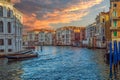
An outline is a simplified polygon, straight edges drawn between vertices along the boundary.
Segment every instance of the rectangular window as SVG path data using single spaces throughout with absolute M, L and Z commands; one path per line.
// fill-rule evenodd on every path
M 3 27 L 0 27 L 0 32 L 3 32 Z
M 12 23 L 8 22 L 8 33 L 11 33 L 11 24 Z
M 3 8 L 4 7 L 0 6 L 0 17 L 3 17 Z
M 11 17 L 11 10 L 9 8 L 7 11 L 7 16 L 10 17 Z
M 115 28 L 117 25 L 117 21 L 114 21 L 113 23 Z
M 0 45 L 4 45 L 4 39 L 0 39 Z
M 64 35 L 62 35 L 62 38 L 64 38 Z
M 12 49 L 8 49 L 8 52 L 12 52 Z
M 66 34 L 66 38 L 69 38 L 69 34 Z
M 105 19 L 102 20 L 104 24 L 105 20 Z
M 113 7 L 117 7 L 117 4 L 113 4 Z
M 12 40 L 10 39 L 8 39 L 8 45 L 12 45 Z
M 116 38 L 117 34 L 117 31 L 114 31 L 114 35 Z
M 3 23 L 4 22 L 0 21 L 0 32 L 3 32 Z
M 4 49 L 0 49 L 0 52 L 4 52 Z
M 115 10 L 113 13 L 113 16 L 117 16 L 117 14 Z

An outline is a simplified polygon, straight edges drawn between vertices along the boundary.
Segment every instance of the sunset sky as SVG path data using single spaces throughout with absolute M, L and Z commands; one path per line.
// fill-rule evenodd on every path
M 104 11 L 108 11 L 109 9 L 109 0 L 13 0 L 11 1 L 15 4 L 14 6 L 21 11 L 24 15 L 24 24 L 25 30 L 37 29 L 44 28 L 52 28 L 54 29 L 66 26 L 86 26 L 90 24 L 95 21 L 95 17 L 100 13 L 98 12 Z

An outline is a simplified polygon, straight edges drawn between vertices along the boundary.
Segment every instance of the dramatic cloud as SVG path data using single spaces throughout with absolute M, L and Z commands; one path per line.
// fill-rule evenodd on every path
M 13 4 L 14 3 L 20 3 L 22 1 L 20 0 L 11 0 Z
M 89 14 L 89 9 L 94 6 L 101 3 L 104 0 L 12 0 L 13 2 L 14 4 L 15 2 L 15 7 L 19 8 L 19 10 L 21 10 L 24 14 L 24 24 L 26 27 L 26 29 L 35 29 L 46 28 L 50 28 L 52 27 L 51 24 L 65 23 L 69 23 L 73 21 L 81 20 L 82 18 L 83 17 Z

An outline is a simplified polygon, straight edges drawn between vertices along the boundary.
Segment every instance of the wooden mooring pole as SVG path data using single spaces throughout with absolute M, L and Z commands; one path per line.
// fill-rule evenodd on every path
M 117 41 L 115 41 L 114 40 L 113 45 L 112 42 L 110 42 L 109 47 L 110 52 L 109 55 L 110 71 L 110 78 L 112 79 L 114 75 L 115 80 L 116 78 L 117 80 L 117 74 L 120 68 L 120 41 L 117 45 Z M 115 48 L 112 49 L 112 44 L 113 46 Z M 118 51 L 118 49 L 119 49 L 119 50 Z M 118 68 L 118 66 L 119 66 L 119 67 Z
M 109 57 L 110 69 L 110 77 L 111 79 L 113 75 L 112 74 L 112 64 L 113 60 L 112 57 L 113 59 L 112 48 L 112 43 L 111 41 L 109 45 L 110 53 L 109 55 L 110 59 Z
M 119 71 L 120 69 L 120 41 L 118 44 L 119 49 L 118 52 L 119 50 L 118 55 L 118 61 Z

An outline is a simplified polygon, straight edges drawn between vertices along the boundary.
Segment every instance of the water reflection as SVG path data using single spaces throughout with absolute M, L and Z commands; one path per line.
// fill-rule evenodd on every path
M 9 61 L 6 59 L 0 59 L 0 80 L 21 80 L 20 76 L 23 72 L 21 68 L 21 66 L 20 62 L 10 63 L 6 63 Z

